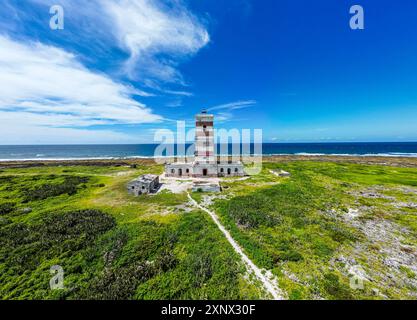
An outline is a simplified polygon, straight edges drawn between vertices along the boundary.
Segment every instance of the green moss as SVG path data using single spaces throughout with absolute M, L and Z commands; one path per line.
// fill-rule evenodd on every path
M 405 273 L 408 278 L 411 279 L 415 279 L 416 277 L 416 276 L 415 272 L 410 269 L 409 267 L 404 266 L 400 266 L 400 270 Z

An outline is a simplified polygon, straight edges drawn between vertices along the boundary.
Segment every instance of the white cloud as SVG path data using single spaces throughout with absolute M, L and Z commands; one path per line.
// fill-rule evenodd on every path
M 182 75 L 177 69 L 178 64 L 183 60 L 195 54 L 209 42 L 209 35 L 203 23 L 187 9 L 182 0 L 88 0 L 60 0 L 59 3 L 64 6 L 69 27 L 65 29 L 74 39 L 78 38 L 96 45 L 97 49 L 104 50 L 105 44 L 112 46 L 116 45 L 130 55 L 125 63 L 123 72 L 133 79 L 148 83 L 158 81 L 181 84 L 185 84 Z M 58 0 L 30 0 L 35 3 L 49 6 L 55 4 Z M 81 25 L 83 30 L 78 30 Z
M 229 121 L 232 117 L 233 119 L 233 114 L 229 112 L 219 112 L 215 117 L 216 121 L 221 122 Z
M 100 0 L 104 9 L 114 22 L 115 28 L 115 35 L 122 47 L 130 52 L 130 58 L 127 62 L 126 67 L 130 74 L 148 75 L 167 82 L 182 82 L 181 74 L 175 68 L 176 63 L 172 58 L 182 58 L 196 53 L 209 42 L 209 36 L 206 30 L 196 17 L 190 13 L 180 1 L 171 1 L 165 6 L 162 1 L 148 0 L 118 0 L 114 1 Z M 167 57 L 157 57 L 162 54 Z
M 216 111 L 218 112 L 215 116 L 215 117 L 218 122 L 225 122 L 233 119 L 234 121 L 239 120 L 234 117 L 233 112 L 233 111 L 237 110 L 251 107 L 257 104 L 257 101 L 253 100 L 240 100 L 242 101 L 237 101 L 216 106 L 208 108 L 207 111 L 211 112 Z
M 86 126 L 94 124 L 129 123 L 151 123 L 161 120 L 160 116 L 153 114 L 149 108 L 133 99 L 131 95 L 142 95 L 140 92 L 131 87 L 115 82 L 103 74 L 95 73 L 90 71 L 78 63 L 75 56 L 58 48 L 44 45 L 39 43 L 29 44 L 22 44 L 9 39 L 4 36 L 0 36 L 0 97 L 0 109 L 9 111 L 14 110 L 36 113 L 51 113 L 63 115 L 70 115 L 64 123 L 56 123 L 56 126 L 63 125 Z
M 78 62 L 75 56 L 61 49 L 37 43 L 22 44 L 0 35 L 0 101 L 0 125 L 4 134 L 10 136 L 17 133 L 12 131 L 7 134 L 4 130 L 7 124 L 13 123 L 18 124 L 23 121 L 27 126 L 36 127 L 86 127 L 94 125 L 155 123 L 163 119 L 159 116 L 154 114 L 149 108 L 132 98 L 133 95 L 139 95 L 143 94 L 132 87 L 115 82 L 105 75 L 91 72 Z
M 113 59 L 112 52 L 116 46 L 125 51 L 129 56 L 122 71 L 127 72 L 116 75 L 122 77 L 127 74 L 146 87 L 165 94 L 188 97 L 193 93 L 182 90 L 167 90 L 161 83 L 173 83 L 185 85 L 181 74 L 177 69 L 178 64 L 196 53 L 209 42 L 209 36 L 203 24 L 187 8 L 181 0 L 93 0 L 89 1 L 73 0 L 30 0 L 35 6 L 33 11 L 60 3 L 65 9 L 65 47 L 74 52 L 87 52 L 91 49 L 94 54 L 78 55 L 57 47 L 45 44 L 55 40 L 47 34 L 40 34 L 38 39 L 44 42 L 18 42 L 25 38 L 23 29 L 30 27 L 32 14 L 27 10 L 23 10 L 12 1 L 5 1 L 8 5 L 22 13 L 7 20 L 7 25 L 14 27 L 6 30 L 0 35 L 0 144 L 19 136 L 31 138 L 28 143 L 44 132 L 56 139 L 60 136 L 59 132 L 76 136 L 95 134 L 96 131 L 87 127 L 98 125 L 154 123 L 164 120 L 144 104 L 136 100 L 136 96 L 148 96 L 149 94 L 131 86 L 115 81 L 107 75 L 89 70 L 80 61 L 92 63 L 105 59 Z M 101 131 L 96 135 L 106 138 L 110 137 L 112 131 Z M 113 132 L 115 139 L 129 138 Z M 16 40 L 5 36 L 6 33 L 17 35 Z M 114 64 L 116 68 L 120 67 L 120 60 L 115 59 Z M 86 127 L 81 130 L 73 127 Z
M 225 104 L 219 105 L 212 107 L 208 108 L 207 110 L 211 112 L 211 111 L 222 110 L 228 110 L 228 111 L 241 109 L 246 108 L 253 106 L 257 103 L 255 100 L 245 100 L 243 101 L 238 101 Z

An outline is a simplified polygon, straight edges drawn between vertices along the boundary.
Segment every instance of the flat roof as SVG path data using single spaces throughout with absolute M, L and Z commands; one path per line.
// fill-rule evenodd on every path
M 157 175 L 148 174 L 141 176 L 131 181 L 133 182 L 137 181 L 141 182 L 141 181 L 145 182 L 149 182 L 154 180 L 159 177 Z

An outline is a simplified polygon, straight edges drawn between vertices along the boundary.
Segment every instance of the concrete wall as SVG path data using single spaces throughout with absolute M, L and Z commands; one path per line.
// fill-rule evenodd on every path
M 196 177 L 218 177 L 217 166 L 216 164 L 206 164 L 202 163 L 204 164 L 195 164 L 193 169 L 193 176 Z
M 221 192 L 221 188 L 219 184 L 194 184 L 192 190 L 194 192 Z
M 165 168 L 165 172 L 167 177 L 195 177 L 199 178 L 210 177 L 222 177 L 245 176 L 244 168 L 243 164 L 239 163 L 232 163 L 210 164 L 203 163 L 187 164 L 181 164 L 178 163 L 174 164 L 168 164 Z
M 221 177 L 225 177 L 232 176 L 230 177 L 237 176 L 243 176 L 245 175 L 244 168 L 243 164 L 239 163 L 220 163 L 222 164 L 218 164 L 218 175 Z
M 128 193 L 137 196 L 144 194 L 148 194 L 155 191 L 159 186 L 159 177 L 156 177 L 154 180 L 148 181 L 135 180 L 128 183 L 127 187 Z
M 193 168 L 192 164 L 186 164 L 188 163 L 181 164 L 175 163 L 177 164 L 167 164 L 165 167 L 165 173 L 167 177 L 192 177 L 193 175 Z

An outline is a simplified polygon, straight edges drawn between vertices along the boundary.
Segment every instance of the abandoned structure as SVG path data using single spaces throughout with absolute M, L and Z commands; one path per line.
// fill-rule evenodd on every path
M 196 115 L 195 151 L 195 157 L 193 162 L 189 163 L 185 162 L 181 163 L 177 162 L 178 163 L 167 164 L 165 170 L 166 177 L 186 177 L 203 178 L 216 177 L 239 176 L 243 176 L 245 175 L 243 163 L 237 162 L 226 162 L 224 163 L 217 160 L 217 156 L 215 152 L 214 129 L 214 115 L 208 114 L 205 110 L 200 114 Z
M 158 189 L 160 185 L 159 182 L 159 177 L 156 175 L 147 174 L 140 177 L 128 183 L 127 188 L 129 193 L 135 195 L 135 196 L 139 196 L 143 194 L 148 194 L 157 192 Z
M 195 192 L 221 192 L 221 187 L 219 183 L 213 183 L 202 181 L 197 181 L 193 183 L 192 191 Z

